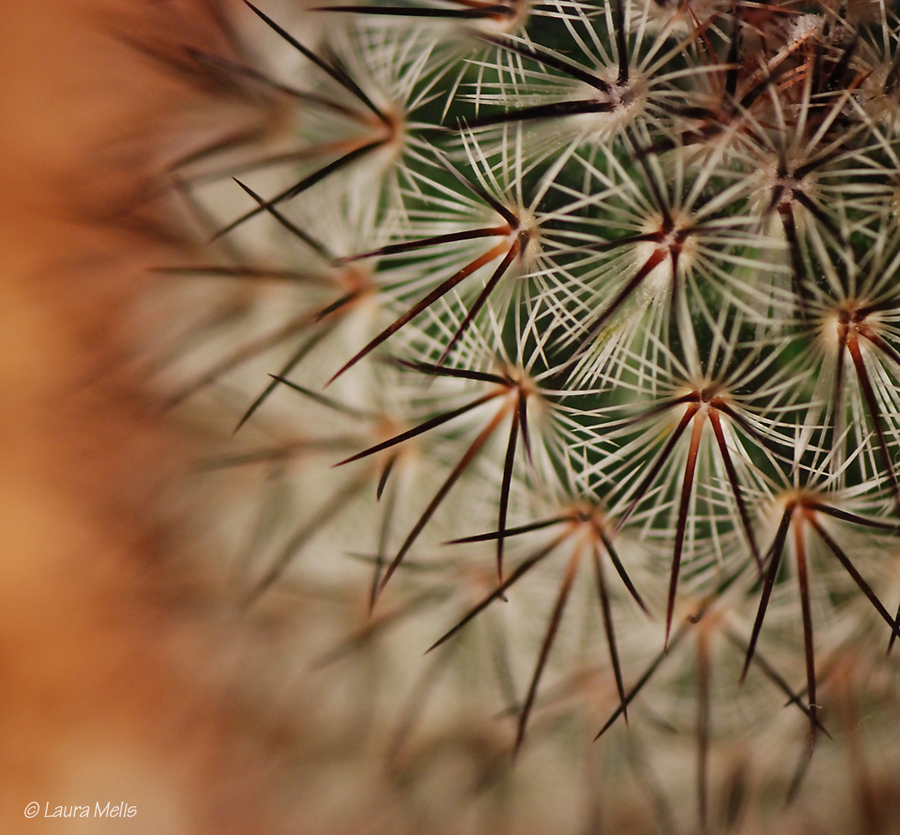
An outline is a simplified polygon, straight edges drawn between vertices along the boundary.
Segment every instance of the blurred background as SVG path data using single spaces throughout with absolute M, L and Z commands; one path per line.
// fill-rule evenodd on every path
M 184 465 L 184 449 L 129 373 L 129 359 L 146 318 L 141 302 L 155 279 L 149 269 L 179 254 L 182 243 L 158 222 L 162 206 L 153 179 L 188 130 L 210 124 L 194 89 L 133 41 L 200 43 L 223 38 L 218 6 L 201 0 L 179 4 L 162 0 L 43 0 L 39 3 L 0 3 L 0 393 L 0 667 L 0 831 L 7 833 L 168 833 L 281 831 L 277 816 L 263 801 L 267 759 L 203 664 L 213 640 L 203 618 L 184 615 L 198 599 L 198 583 L 180 563 L 184 513 L 166 497 Z M 47 803 L 51 816 L 58 806 L 91 806 L 90 818 L 46 819 Z M 135 807 L 131 818 L 95 818 L 97 804 Z M 34 801 L 41 807 L 37 818 L 26 819 L 25 807 Z

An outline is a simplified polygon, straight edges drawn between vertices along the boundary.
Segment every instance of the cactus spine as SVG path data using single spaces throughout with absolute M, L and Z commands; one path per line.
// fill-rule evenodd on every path
M 250 542 L 240 596 L 254 611 L 303 588 L 366 602 L 341 614 L 349 640 L 318 659 L 333 662 L 365 650 L 386 671 L 404 665 L 416 682 L 387 685 L 371 707 L 393 717 L 384 745 L 394 778 L 414 796 L 432 757 L 474 762 L 481 827 L 503 818 L 509 785 L 541 786 L 545 760 L 589 784 L 576 803 L 594 804 L 596 819 L 635 831 L 755 831 L 788 799 L 819 825 L 892 832 L 879 803 L 892 760 L 862 716 L 896 717 L 897 663 L 886 651 L 897 635 L 900 417 L 898 19 L 888 2 L 749 3 L 741 2 L 396 0 L 289 15 L 250 6 L 243 25 L 267 43 L 265 59 L 195 53 L 192 59 L 280 118 L 248 144 L 223 140 L 179 162 L 178 179 L 194 210 L 218 223 L 214 260 L 179 271 L 235 282 L 215 302 L 232 312 L 224 336 L 207 322 L 182 368 L 176 400 L 216 397 L 241 429 L 223 462 L 257 467 L 264 482 L 244 512 Z M 531 797 L 518 801 L 559 832 L 594 819 Z M 500 750 L 520 755 L 512 770 Z

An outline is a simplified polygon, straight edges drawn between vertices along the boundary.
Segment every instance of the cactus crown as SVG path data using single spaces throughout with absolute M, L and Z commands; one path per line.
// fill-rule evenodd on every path
M 900 46 L 897 18 L 886 2 L 751 3 L 740 0 L 545 0 L 389 0 L 318 10 L 291 26 L 250 5 L 275 57 L 196 57 L 232 80 L 247 98 L 283 112 L 281 132 L 221 165 L 224 142 L 182 161 L 185 192 L 209 211 L 225 192 L 221 173 L 235 174 L 249 208 L 220 220 L 229 260 L 194 270 L 269 281 L 262 290 L 240 283 L 242 317 L 222 356 L 184 383 L 183 396 L 213 382 L 245 392 L 240 425 L 279 437 L 256 458 L 283 476 L 290 463 L 330 449 L 320 481 L 334 492 L 322 503 L 288 499 L 281 524 L 261 512 L 261 558 L 246 580 L 253 601 L 305 580 L 303 550 L 335 517 L 376 521 L 346 526 L 368 572 L 373 624 L 429 603 L 450 628 L 431 648 L 487 641 L 515 721 L 512 748 L 518 752 L 538 712 L 551 715 L 562 695 L 578 692 L 601 733 L 640 708 L 644 689 L 668 693 L 648 722 L 684 731 L 697 743 L 697 810 L 703 828 L 711 827 L 709 762 L 714 741 L 799 726 L 810 750 L 826 729 L 820 695 L 848 656 L 863 669 L 855 683 L 894 669 L 867 649 L 896 638 L 896 534 L 900 518 L 900 228 L 897 209 L 900 190 Z M 748 711 L 741 729 L 715 708 L 714 693 Z M 775 768 L 795 790 L 801 779 L 791 760 Z

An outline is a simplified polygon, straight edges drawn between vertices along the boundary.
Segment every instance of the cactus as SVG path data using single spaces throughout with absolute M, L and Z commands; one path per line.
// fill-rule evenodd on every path
M 298 593 L 329 601 L 299 657 L 350 676 L 341 687 L 372 689 L 339 723 L 378 717 L 367 733 L 413 812 L 436 831 L 476 831 L 460 805 L 442 809 L 435 791 L 462 792 L 480 826 L 542 831 L 730 831 L 809 825 L 816 831 L 893 831 L 886 800 L 895 784 L 896 755 L 882 743 L 896 716 L 900 489 L 900 292 L 899 20 L 887 2 L 779 3 L 538 0 L 376 0 L 297 13 L 246 6 L 241 25 L 260 46 L 227 54 L 189 53 L 194 70 L 218 77 L 256 115 L 179 160 L 172 170 L 186 206 L 217 239 L 200 262 L 170 270 L 207 292 L 203 317 L 189 322 L 167 373 L 173 402 L 214 404 L 214 414 L 240 430 L 211 463 L 258 477 L 233 508 L 242 524 L 239 599 L 248 614 L 290 611 Z M 353 680 L 348 657 L 371 677 Z

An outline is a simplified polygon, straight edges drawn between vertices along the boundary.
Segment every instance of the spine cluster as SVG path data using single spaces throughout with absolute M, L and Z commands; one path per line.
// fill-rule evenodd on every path
M 395 701 L 385 750 L 398 785 L 411 786 L 443 756 L 480 763 L 472 798 L 514 782 L 536 786 L 553 745 L 604 810 L 618 792 L 633 805 L 634 831 L 753 831 L 764 812 L 807 796 L 812 821 L 884 832 L 880 793 L 895 762 L 878 737 L 896 730 L 900 525 L 900 52 L 897 14 L 885 0 L 794 2 L 611 0 L 374 0 L 294 14 L 247 5 L 241 24 L 259 48 L 189 55 L 198 72 L 218 77 L 256 118 L 177 162 L 173 173 L 195 216 L 216 227 L 208 261 L 171 271 L 207 290 L 204 313 L 185 330 L 173 401 L 211 400 L 240 430 L 216 464 L 257 472 L 256 499 L 240 505 L 241 601 L 252 612 L 301 591 L 344 600 L 337 629 L 350 637 L 317 659 L 325 667 L 366 652 L 384 668 L 412 670 L 375 702 Z

